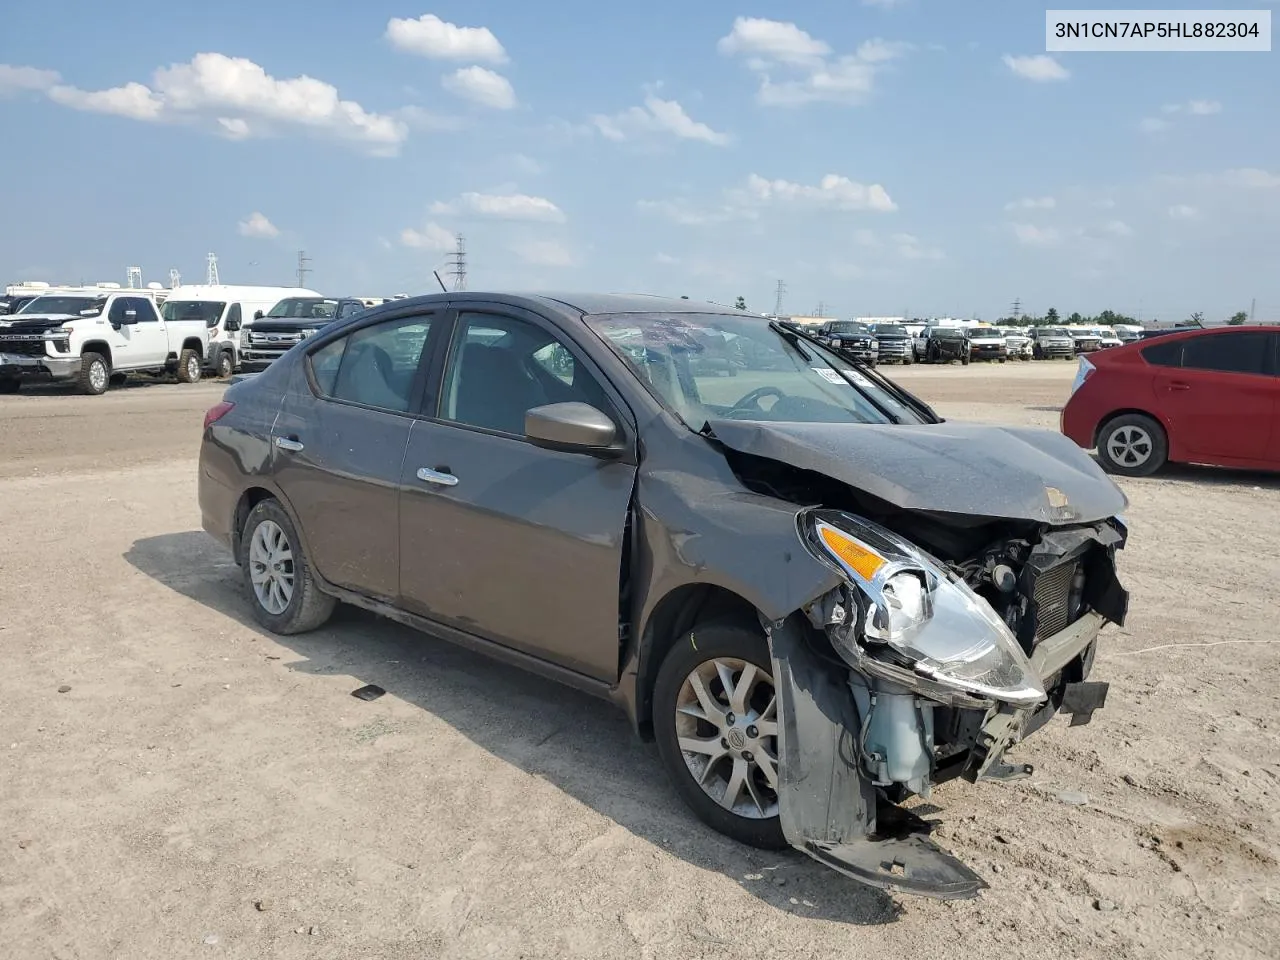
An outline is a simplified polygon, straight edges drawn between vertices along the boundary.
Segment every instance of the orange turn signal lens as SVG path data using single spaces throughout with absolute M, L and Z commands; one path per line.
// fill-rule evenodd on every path
M 860 577 L 867 581 L 871 581 L 875 575 L 887 562 L 883 557 L 860 544 L 852 538 L 828 526 L 821 526 L 818 532 L 825 546 Z

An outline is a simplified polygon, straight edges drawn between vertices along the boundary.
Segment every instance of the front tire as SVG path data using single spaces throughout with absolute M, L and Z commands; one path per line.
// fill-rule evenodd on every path
M 1107 422 L 1098 433 L 1097 452 L 1102 465 L 1107 472 L 1124 476 L 1139 477 L 1151 476 L 1164 466 L 1168 458 L 1168 441 L 1163 427 L 1152 418 L 1141 414 L 1124 414 Z
M 176 374 L 179 381 L 186 383 L 197 383 L 202 377 L 202 361 L 200 353 L 194 349 L 187 348 L 182 351 L 179 358 Z
M 777 705 L 767 640 L 759 630 L 732 623 L 708 623 L 695 628 L 679 640 L 663 660 L 655 683 L 653 701 L 654 732 L 658 752 L 676 791 L 700 820 L 719 832 L 745 844 L 764 849 L 784 849 L 787 845 L 778 816 Z
M 231 377 L 234 372 L 234 358 L 230 350 L 224 350 L 219 353 L 215 367 L 215 372 L 217 377 L 223 379 Z
M 313 577 L 298 534 L 288 514 L 275 499 L 265 499 L 254 507 L 245 523 L 240 541 L 240 564 L 253 616 L 261 625 L 276 634 L 291 635 L 316 629 L 329 620 L 337 601 L 320 590 Z
M 0 395 L 9 395 L 18 393 L 21 386 L 21 381 L 16 378 L 4 378 L 0 380 Z
M 111 371 L 109 362 L 100 354 L 93 352 L 85 352 L 81 358 L 81 369 L 76 380 L 77 390 L 82 394 L 95 396 L 104 394 L 110 386 Z

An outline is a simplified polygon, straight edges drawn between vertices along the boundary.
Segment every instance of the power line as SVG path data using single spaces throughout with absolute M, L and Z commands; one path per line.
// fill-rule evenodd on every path
M 466 290 L 466 279 L 467 271 L 465 241 L 464 235 L 458 233 L 456 237 L 456 248 L 449 256 L 449 272 L 453 280 L 453 290 L 458 291 Z
M 298 263 L 296 273 L 299 287 L 306 287 L 305 278 L 313 269 L 307 266 L 313 259 L 307 256 L 305 250 L 300 250 L 298 253 Z

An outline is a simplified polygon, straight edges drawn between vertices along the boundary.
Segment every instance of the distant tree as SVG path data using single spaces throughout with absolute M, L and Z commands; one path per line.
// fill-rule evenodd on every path
M 735 308 L 739 310 L 747 310 L 747 304 L 744 297 L 738 296 L 735 302 Z
M 1242 325 L 1246 323 L 1248 319 L 1247 313 L 1243 311 L 1239 311 L 1230 317 L 1227 322 L 1230 325 Z
M 1188 321 L 1193 325 L 1202 327 L 1204 322 L 1204 314 L 1198 311 L 1191 314 Z
M 1058 312 L 1055 307 L 1050 307 L 1045 315 L 1045 323 L 1050 326 L 1057 325 L 1060 321 Z
M 1067 322 L 1072 325 L 1083 325 L 1085 321 L 1081 314 L 1078 312 L 1074 312 L 1069 315 Z

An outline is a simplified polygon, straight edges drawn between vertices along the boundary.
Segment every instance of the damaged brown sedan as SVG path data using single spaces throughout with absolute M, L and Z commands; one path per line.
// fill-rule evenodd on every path
M 634 296 L 454 293 L 394 302 L 325 328 L 259 375 L 234 383 L 206 418 L 198 481 L 205 528 L 234 551 L 255 616 L 274 632 L 295 633 L 323 625 L 338 600 L 355 604 L 613 700 L 628 712 L 640 736 L 654 741 L 676 789 L 702 821 L 748 844 L 796 848 L 863 883 L 936 897 L 972 897 L 986 884 L 927 838 L 930 826 L 901 805 L 947 779 L 1006 779 L 1031 774 L 1005 752 L 1061 711 L 1080 724 L 1105 702 L 1106 684 L 1088 680 L 1102 626 L 1124 621 L 1128 597 L 1116 578 L 1115 557 L 1125 543 L 1124 496 L 1087 455 L 1058 433 L 942 422 L 927 405 L 887 379 L 788 327 L 712 304 Z

